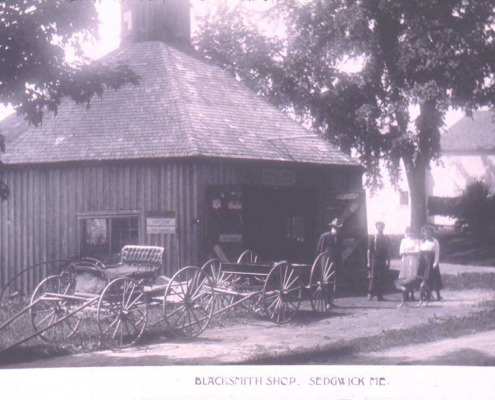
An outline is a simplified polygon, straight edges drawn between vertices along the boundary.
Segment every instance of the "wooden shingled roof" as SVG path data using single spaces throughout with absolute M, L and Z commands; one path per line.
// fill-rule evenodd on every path
M 129 85 L 117 91 L 107 90 L 101 99 L 93 99 L 89 110 L 83 105 L 77 105 L 70 101 L 63 101 L 57 116 L 47 115 L 39 128 L 30 127 L 18 117 L 10 117 L 0 122 L 0 129 L 7 139 L 7 152 L 1 157 L 5 164 L 22 164 L 104 160 L 155 159 L 186 157 L 206 157 L 255 160 L 287 161 L 318 164 L 358 166 L 358 162 L 338 150 L 326 141 L 309 135 L 309 131 L 269 104 L 219 68 L 162 42 L 130 43 L 110 54 L 106 59 L 126 61 L 141 78 L 139 86 Z
M 495 151 L 495 114 L 490 111 L 478 111 L 473 113 L 472 117 L 467 116 L 463 118 L 456 123 L 441 135 L 441 146 L 443 151 L 450 152 Z

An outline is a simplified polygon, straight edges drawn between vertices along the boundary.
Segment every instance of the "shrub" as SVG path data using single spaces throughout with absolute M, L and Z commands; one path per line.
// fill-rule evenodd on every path
M 428 196 L 428 211 L 429 215 L 435 215 L 451 217 L 457 217 L 458 212 L 461 200 L 461 197 L 442 197 Z
M 489 187 L 482 181 L 475 181 L 467 185 L 460 199 L 459 205 L 455 213 L 454 217 L 458 218 L 458 224 L 462 227 L 464 227 L 476 237 L 480 240 L 491 240 L 495 233 L 495 196 L 489 196 Z

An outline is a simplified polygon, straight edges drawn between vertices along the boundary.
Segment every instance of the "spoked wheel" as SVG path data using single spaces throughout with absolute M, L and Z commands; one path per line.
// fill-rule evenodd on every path
M 211 318 L 214 308 L 212 304 L 215 298 L 212 281 L 205 271 L 193 266 L 189 266 L 178 271 L 171 279 L 165 292 L 163 305 L 164 315 L 170 333 L 178 336 L 195 337 L 205 330 Z
M 218 259 L 213 259 L 208 261 L 202 266 L 201 270 L 205 272 L 210 278 L 213 288 L 213 295 L 211 302 L 207 303 L 207 308 L 212 307 L 214 312 L 224 309 L 233 303 L 234 299 L 234 296 L 229 294 L 222 294 L 214 289 L 223 289 L 230 290 L 235 276 L 231 274 L 225 273 L 222 272 L 222 261 Z
M 289 321 L 296 315 L 301 303 L 301 294 L 302 290 L 300 281 L 298 276 L 294 269 L 286 262 L 280 262 L 272 268 L 265 282 L 262 293 L 262 305 L 268 317 L 278 324 L 283 324 Z
M 139 340 L 143 333 L 147 322 L 148 314 L 148 305 L 143 286 L 138 282 L 131 278 L 125 277 L 123 278 L 118 278 L 110 282 L 103 291 L 98 302 L 97 320 L 100 337 L 101 342 L 108 344 L 113 347 L 123 348 L 128 347 L 134 344 Z
M 31 298 L 31 305 L 30 312 L 32 324 L 36 332 L 40 332 L 39 336 L 46 341 L 53 342 L 64 340 L 73 336 L 80 324 L 82 318 L 77 313 L 63 320 L 62 319 L 75 309 L 77 302 L 63 298 L 64 295 L 70 296 L 74 294 L 75 288 L 75 283 L 67 277 L 58 275 L 45 278 L 36 288 Z
M 239 257 L 237 261 L 238 264 L 256 264 L 259 260 L 259 254 L 252 250 L 245 250 Z M 261 285 L 264 283 L 263 279 L 257 276 L 239 278 L 235 281 L 238 285 L 242 292 L 242 286 Z M 257 313 L 260 313 L 259 307 L 256 304 L 260 302 L 253 299 L 245 303 L 242 303 L 242 306 L 246 308 L 251 309 L 257 310 Z
M 310 298 L 312 309 L 318 312 L 326 312 L 331 308 L 335 290 L 336 277 L 334 265 L 327 254 L 320 253 L 313 264 L 310 277 L 310 284 L 311 296 Z
M 258 255 L 255 251 L 251 250 L 245 250 L 239 257 L 237 261 L 237 263 L 241 263 L 256 264 L 258 260 L 259 256 Z

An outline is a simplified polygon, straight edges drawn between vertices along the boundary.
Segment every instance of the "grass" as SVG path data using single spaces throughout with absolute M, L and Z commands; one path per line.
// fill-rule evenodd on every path
M 77 334 L 63 342 L 51 343 L 39 337 L 35 337 L 24 343 L 9 349 L 0 353 L 0 364 L 5 363 L 25 361 L 40 358 L 49 358 L 55 356 L 79 353 L 93 351 L 98 348 L 98 331 L 94 319 L 84 317 L 77 332 Z M 33 333 L 34 331 L 29 312 L 25 312 L 17 319 L 0 331 L 0 350 L 5 349 Z M 20 311 L 29 303 L 26 299 L 21 301 L 0 303 L 0 321 L 5 321 Z
M 460 233 L 444 233 L 438 237 L 441 247 L 441 261 L 448 263 L 466 265 L 495 266 L 495 246 L 490 242 L 483 243 L 477 240 L 473 237 L 469 235 Z
M 0 331 L 0 364 L 19 363 L 65 355 L 86 353 L 98 350 L 108 349 L 109 347 L 99 343 L 99 333 L 95 314 L 83 313 L 83 319 L 75 335 L 63 341 L 51 343 L 46 341 L 39 337 L 35 337 L 26 342 L 9 349 L 6 349 L 21 339 L 30 335 L 34 331 L 29 312 L 26 312 L 18 319 Z M 144 333 L 139 342 L 141 344 L 148 344 L 162 342 L 173 337 L 167 331 L 166 323 L 161 320 L 161 308 L 150 308 L 148 316 L 148 322 Z M 228 312 L 217 316 L 210 320 L 209 328 L 214 327 L 222 327 L 243 324 L 256 318 L 248 308 L 238 307 Z M 16 301 L 0 302 L 0 324 L 7 320 L 29 304 L 28 298 Z

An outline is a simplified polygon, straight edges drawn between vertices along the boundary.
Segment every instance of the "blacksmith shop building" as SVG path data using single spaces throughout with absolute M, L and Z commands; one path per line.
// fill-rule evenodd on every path
M 122 46 L 103 60 L 109 63 L 125 62 L 141 77 L 139 86 L 128 85 L 117 91 L 107 90 L 102 97 L 93 99 L 89 110 L 70 101 L 63 102 L 56 117 L 47 113 L 41 127 L 28 126 L 22 118 L 11 116 L 0 122 L 1 133 L 6 137 L 7 150 L 3 156 L 2 178 L 10 187 L 10 197 L 0 204 L 0 284 L 5 282 L 24 267 L 48 260 L 88 256 L 104 257 L 119 252 L 123 245 L 131 243 L 158 245 L 165 247 L 164 275 L 170 275 L 180 267 L 200 264 L 210 257 L 221 255 L 234 259 L 245 248 L 255 249 L 266 259 L 312 262 L 317 240 L 332 218 L 339 216 L 345 220 L 344 234 L 347 253 L 355 253 L 366 240 L 366 215 L 361 179 L 363 170 L 359 163 L 299 125 L 238 82 L 223 70 L 201 59 L 189 45 L 189 7 L 186 2 L 164 2 L 122 2 Z M 21 279 L 19 285 L 28 289 L 50 271 L 35 270 Z

